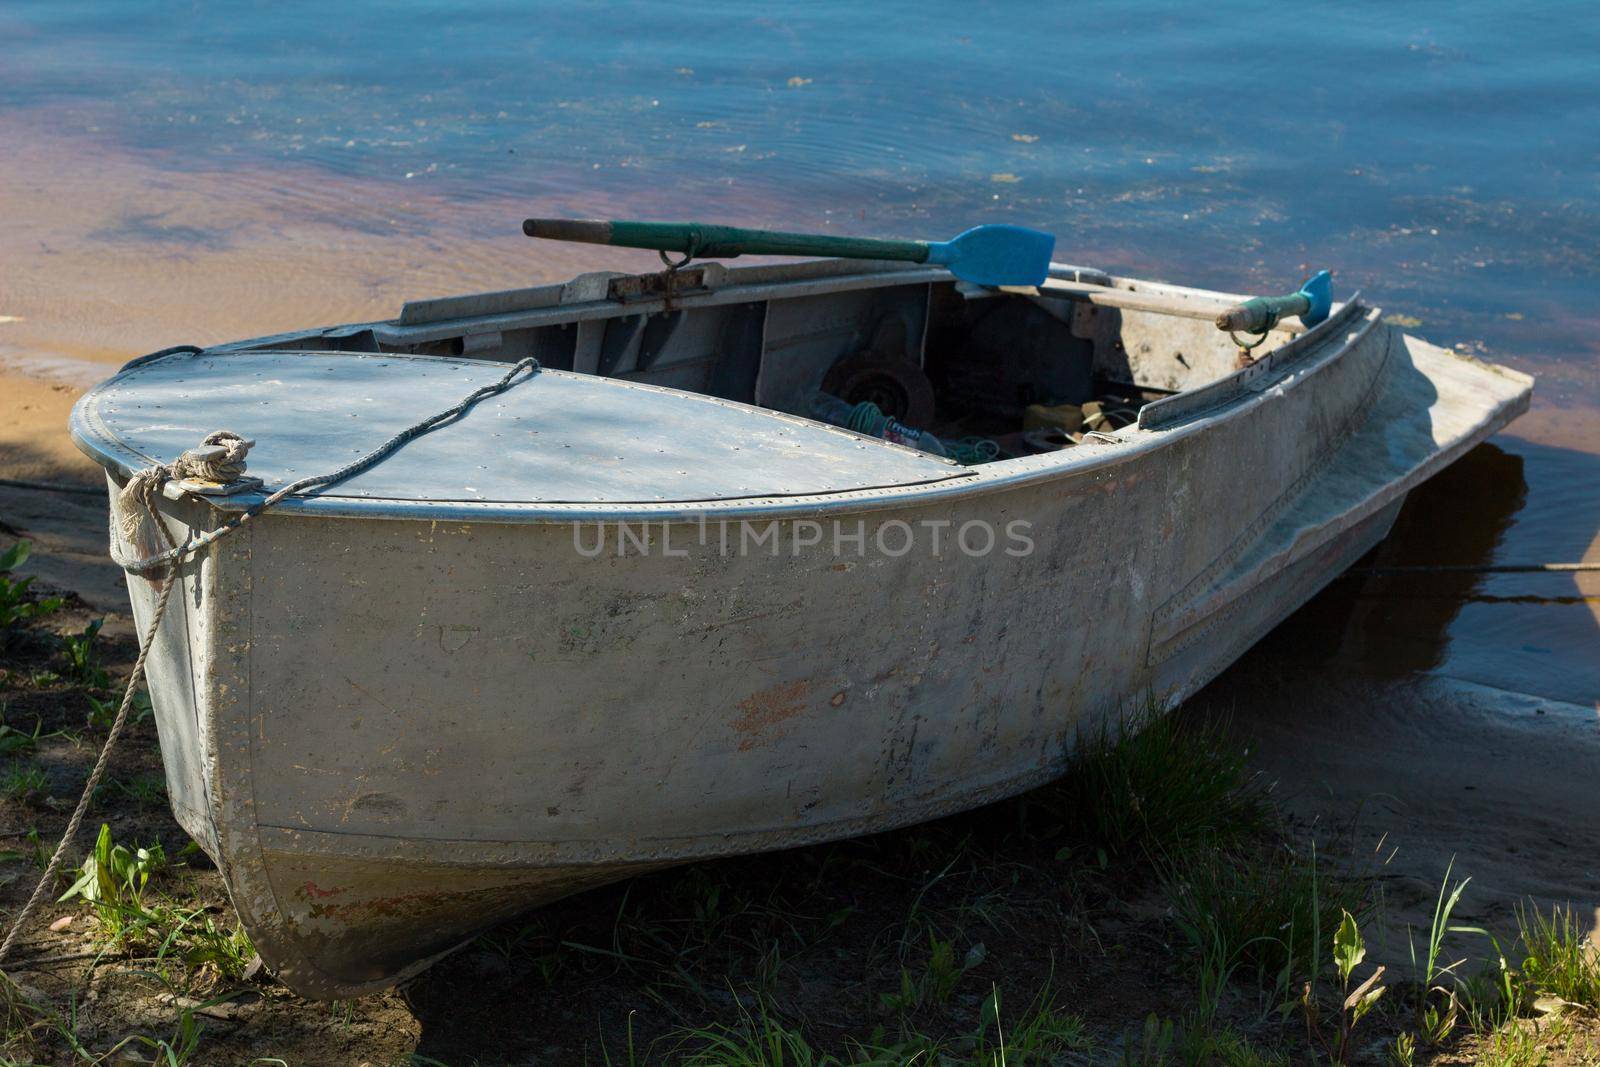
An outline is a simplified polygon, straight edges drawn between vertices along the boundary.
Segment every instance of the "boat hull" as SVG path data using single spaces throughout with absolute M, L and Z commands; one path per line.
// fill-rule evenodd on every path
M 1021 465 L 952 485 L 735 508 L 585 513 L 511 521 L 268 513 L 187 564 L 149 665 L 173 809 L 221 867 L 237 909 L 263 957 L 289 986 L 312 997 L 355 996 L 402 979 L 489 926 L 548 900 L 636 873 L 697 858 L 791 847 L 918 822 L 1015 794 L 1061 773 L 1079 730 L 1114 721 L 1151 698 L 1169 707 L 1200 687 L 1385 535 L 1407 491 L 1527 407 L 1529 380 L 1408 338 L 1358 313 L 1297 362 L 1078 466 Z M 183 499 L 163 505 L 175 533 L 219 521 L 208 506 Z M 148 583 L 129 581 L 141 621 L 154 606 Z

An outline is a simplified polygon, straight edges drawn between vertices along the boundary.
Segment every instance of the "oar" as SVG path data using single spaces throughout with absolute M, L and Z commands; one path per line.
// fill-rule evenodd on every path
M 732 258 L 742 254 L 812 256 L 904 261 L 945 266 L 957 277 L 983 286 L 1036 285 L 1046 279 L 1055 238 L 1051 234 L 1007 224 L 980 225 L 944 242 L 875 239 L 756 230 L 696 223 L 543 219 L 528 219 L 523 222 L 524 233 L 534 237 L 682 253 L 693 258 Z
M 1223 312 L 1214 321 L 1218 329 L 1261 334 L 1270 330 L 1284 317 L 1298 316 L 1308 329 L 1327 319 L 1331 309 L 1331 275 L 1324 269 L 1306 281 L 1297 292 L 1281 296 L 1252 298 Z

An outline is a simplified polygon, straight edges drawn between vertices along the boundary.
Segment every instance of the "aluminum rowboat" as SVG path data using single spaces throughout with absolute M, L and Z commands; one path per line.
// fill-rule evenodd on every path
M 1356 296 L 1313 328 L 1282 324 L 1250 360 L 1204 319 L 1239 297 L 1058 268 L 1041 288 L 1000 291 L 970 286 L 933 267 L 822 261 L 726 270 L 713 263 L 658 275 L 589 274 L 562 285 L 409 303 L 397 319 L 292 333 L 137 361 L 81 399 L 72 416 L 73 438 L 119 488 L 135 469 L 170 460 L 217 428 L 255 439 L 248 466 L 265 490 L 205 496 L 169 488 L 161 513 L 174 535 L 210 529 L 284 482 L 334 468 L 533 354 L 545 370 L 357 478 L 308 498 L 292 498 L 186 563 L 150 657 L 150 682 L 172 804 L 180 823 L 216 861 L 259 954 L 292 989 L 312 997 L 350 997 L 400 981 L 492 925 L 549 900 L 667 864 L 844 838 L 934 818 L 1023 791 L 1060 773 L 1079 730 L 1112 720 L 1152 695 L 1170 707 L 1195 691 L 1386 535 L 1408 491 L 1527 409 L 1531 379 L 1406 336 Z M 935 434 L 1012 440 L 1028 406 L 1122 395 L 1128 415 L 1065 446 L 971 465 L 809 419 L 808 406 L 825 385 L 923 414 Z M 151 583 L 130 577 L 133 611 L 143 627 L 154 605 Z

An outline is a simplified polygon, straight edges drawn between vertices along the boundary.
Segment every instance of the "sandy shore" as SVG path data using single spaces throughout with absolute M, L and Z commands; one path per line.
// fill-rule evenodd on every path
M 1519 904 L 1571 906 L 1600 944 L 1600 833 L 1591 784 L 1600 760 L 1600 732 L 1594 708 L 1432 675 L 1392 681 L 1330 671 L 1310 686 L 1257 650 L 1204 694 L 1201 712 L 1226 717 L 1287 809 L 1306 822 L 1355 836 L 1379 881 L 1385 936 L 1373 957 L 1408 972 L 1407 930 L 1426 931 L 1447 868 L 1454 879 L 1472 878 L 1455 917 L 1458 922 L 1486 926 L 1508 940 Z

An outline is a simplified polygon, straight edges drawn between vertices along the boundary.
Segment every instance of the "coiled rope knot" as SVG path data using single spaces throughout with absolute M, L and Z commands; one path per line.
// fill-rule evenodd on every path
M 245 474 L 247 454 L 254 443 L 231 431 L 218 430 L 207 435 L 200 446 L 183 452 L 172 464 L 159 464 L 136 471 L 118 494 L 119 532 L 124 543 L 136 544 L 146 516 L 156 516 L 156 501 L 168 481 L 194 480 L 225 485 L 239 480 Z M 167 532 L 158 521 L 154 521 L 165 537 Z
M 173 476 L 179 480 L 188 478 L 225 484 L 235 481 L 243 476 L 246 468 L 245 457 L 254 443 L 231 431 L 221 430 L 207 435 L 200 447 L 186 451 L 172 464 Z

